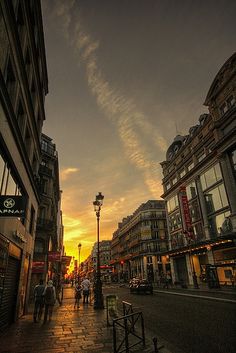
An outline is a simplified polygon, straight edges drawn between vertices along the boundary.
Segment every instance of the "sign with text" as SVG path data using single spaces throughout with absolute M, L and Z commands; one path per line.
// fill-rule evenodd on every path
M 43 262 L 37 261 L 39 262 L 33 262 L 32 265 L 32 273 L 44 273 L 45 262 L 41 261 Z
M 0 217 L 14 217 L 21 218 L 25 217 L 26 199 L 26 197 L 22 196 L 10 196 L 4 195 L 6 196 L 0 196 Z
M 53 251 L 49 251 L 48 254 L 48 261 L 51 262 L 60 262 L 61 260 L 61 252 Z
M 185 228 L 185 232 L 188 237 L 192 239 L 194 238 L 193 230 L 192 226 L 191 217 L 190 213 L 188 200 L 186 191 L 186 187 L 183 187 L 183 185 L 180 189 L 179 198 L 182 211 L 183 215 L 184 224 Z

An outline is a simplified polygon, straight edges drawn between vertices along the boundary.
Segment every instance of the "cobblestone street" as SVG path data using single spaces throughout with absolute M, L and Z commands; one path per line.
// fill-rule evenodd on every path
M 7 330 L 1 338 L 1 343 L 0 352 L 5 353 L 39 353 L 43 352 L 50 353 L 79 352 L 97 352 L 108 353 L 112 352 L 112 329 L 106 326 L 106 310 L 94 311 L 92 304 L 84 305 L 81 303 L 79 309 L 74 309 L 73 288 L 66 288 L 64 291 L 64 297 L 62 306 L 56 305 L 53 314 L 52 321 L 45 324 L 41 323 L 33 323 L 32 312 L 22 318 L 15 324 Z

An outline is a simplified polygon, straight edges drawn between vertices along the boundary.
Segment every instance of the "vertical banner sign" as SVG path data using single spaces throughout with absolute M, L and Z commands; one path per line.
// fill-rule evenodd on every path
M 185 229 L 184 229 L 188 237 L 192 239 L 194 238 L 190 213 L 188 200 L 187 197 L 186 188 L 187 187 L 183 186 L 180 188 L 179 197 L 180 203 L 183 215 Z

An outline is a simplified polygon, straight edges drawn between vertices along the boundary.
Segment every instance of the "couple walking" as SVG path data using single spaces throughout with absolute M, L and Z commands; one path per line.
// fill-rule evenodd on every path
M 44 321 L 42 322 L 46 323 L 47 319 L 47 317 L 49 317 L 49 321 L 51 321 L 53 310 L 56 300 L 56 291 L 52 280 L 49 280 L 46 286 L 43 283 L 43 282 L 42 278 L 39 282 L 39 284 L 35 286 L 34 291 L 34 311 L 33 315 L 34 321 L 35 323 L 41 320 L 43 309 L 44 307 Z
M 80 300 L 82 296 L 81 293 L 83 294 L 83 304 L 88 304 L 88 300 L 90 292 L 90 288 L 91 284 L 88 278 L 85 278 L 81 283 L 81 285 L 78 281 L 75 285 L 75 299 L 74 308 L 79 308 L 79 300 Z

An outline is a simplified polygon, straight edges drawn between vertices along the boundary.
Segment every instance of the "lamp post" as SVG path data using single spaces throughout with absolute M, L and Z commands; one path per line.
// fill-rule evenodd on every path
M 99 225 L 100 217 L 101 205 L 102 207 L 104 197 L 100 191 L 98 195 L 96 195 L 96 199 L 93 203 L 94 207 L 94 210 L 96 214 L 97 222 L 97 267 L 95 283 L 94 288 L 94 309 L 104 309 L 104 305 L 102 289 L 102 285 L 100 267 L 100 259 L 99 238 Z
M 82 244 L 80 242 L 78 245 L 78 256 L 79 254 L 78 261 L 78 277 L 79 277 L 80 263 L 80 256 L 81 248 Z

